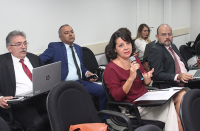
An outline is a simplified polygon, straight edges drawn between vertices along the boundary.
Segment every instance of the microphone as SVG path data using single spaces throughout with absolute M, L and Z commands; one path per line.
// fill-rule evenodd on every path
M 140 79 L 143 80 L 144 78 L 140 70 L 141 69 L 137 69 L 137 71 L 136 71 Z M 130 61 L 132 64 L 132 62 L 136 61 L 135 57 L 133 56 L 130 57 Z

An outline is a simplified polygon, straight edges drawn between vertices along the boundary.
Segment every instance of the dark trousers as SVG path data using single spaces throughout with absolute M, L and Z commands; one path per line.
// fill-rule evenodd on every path
M 26 101 L 16 105 L 12 105 L 11 107 L 13 112 L 14 118 L 15 119 L 20 123 L 26 128 L 26 131 L 44 131 L 49 128 L 49 123 L 48 118 L 45 122 L 44 119 L 40 116 L 43 114 L 47 114 L 46 106 L 46 102 L 47 94 L 43 94 L 43 95 L 36 96 Z
M 102 110 L 106 110 L 106 105 L 108 101 L 106 94 L 102 85 L 101 85 L 94 83 L 88 81 L 82 80 L 82 83 L 81 84 L 86 88 L 89 93 L 90 94 L 95 96 L 98 97 L 99 103 L 99 109 Z M 103 119 L 107 119 L 110 118 L 106 115 L 102 115 L 102 119 L 105 120 Z M 77 82 L 79 82 L 78 80 Z

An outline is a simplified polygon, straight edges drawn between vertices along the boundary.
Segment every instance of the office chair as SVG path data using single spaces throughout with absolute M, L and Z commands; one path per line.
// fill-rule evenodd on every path
M 193 89 L 189 91 L 183 96 L 180 107 L 180 117 L 183 128 L 184 131 L 199 131 L 200 119 L 200 90 L 198 89 Z
M 109 45 L 106 45 L 105 50 L 105 54 L 108 64 L 110 61 L 110 59 L 108 55 L 109 47 Z
M 11 131 L 11 130 L 6 122 L 0 117 L 0 131 Z
M 191 58 L 192 58 L 193 55 L 192 54 L 189 48 L 185 45 L 181 45 L 179 48 L 180 53 L 183 58 L 185 61 L 186 62 Z
M 187 43 L 186 44 L 189 48 L 193 55 L 196 55 L 196 50 L 195 52 L 196 44 L 199 40 L 200 42 L 200 33 L 199 33 L 195 40 L 196 41 L 190 41 Z M 193 43 L 193 44 L 192 45 L 192 43 Z
M 102 76 L 101 74 L 103 71 L 103 69 L 100 69 L 97 61 L 94 54 L 90 49 L 86 47 L 82 47 L 83 59 L 83 63 L 85 68 L 89 70 L 89 71 L 98 75 L 99 79 L 97 80 L 98 84 L 99 82 L 101 83 Z M 98 98 L 92 95 L 91 96 L 91 97 L 97 110 L 98 112 L 99 110 L 99 105 Z
M 95 109 L 89 94 L 87 90 L 79 83 L 74 81 L 63 81 L 55 86 L 50 92 L 47 99 L 47 109 L 49 117 L 52 130 L 53 131 L 68 131 L 71 124 L 72 125 L 87 123 L 101 123 L 100 115 L 98 118 L 98 115 L 103 114 L 120 117 L 121 118 L 125 121 L 126 121 L 127 125 L 129 131 L 133 131 L 130 120 L 129 118 L 121 113 L 111 111 L 107 110 L 103 110 L 98 113 Z
M 23 127 L 23 125 L 15 119 L 14 119 L 12 111 L 12 106 L 11 104 L 11 108 L 7 109 L 5 109 L 1 108 L 1 115 L 4 120 L 5 120 L 12 131 L 25 131 L 25 127 Z M 41 117 L 46 124 L 47 128 L 46 130 L 49 131 L 50 129 L 48 115 L 46 114 L 40 114 Z
M 135 103 L 129 102 L 116 102 L 112 96 L 109 92 L 109 89 L 108 89 L 106 84 L 104 80 L 104 78 L 102 82 L 102 83 L 108 99 L 107 108 L 107 109 L 112 111 L 121 112 L 121 111 L 118 106 L 119 105 L 125 106 L 126 108 L 126 113 L 130 114 L 136 117 L 134 118 L 130 118 L 132 124 L 132 128 L 135 129 L 139 127 L 144 125 L 151 124 L 155 125 L 162 129 L 164 128 L 165 124 L 165 123 L 158 121 L 149 120 L 145 120 L 141 119 L 141 117 L 138 110 L 137 105 L 133 104 Z M 111 116 L 110 118 L 113 123 L 119 126 L 126 126 L 126 125 L 125 121 L 119 118 Z
M 100 67 L 101 66 L 106 66 L 104 65 L 98 65 L 98 63 L 94 54 L 90 49 L 86 47 L 82 47 L 83 57 L 83 59 L 84 67 L 89 70 L 89 71 L 98 75 L 99 79 L 97 81 L 101 82 L 102 80 L 102 72 L 105 70 Z
M 195 51 L 196 49 L 196 55 L 199 56 L 200 56 L 200 39 L 196 44 Z
M 135 131 L 163 131 L 161 129 L 154 125 L 144 125 L 146 126 L 142 126 L 136 129 Z

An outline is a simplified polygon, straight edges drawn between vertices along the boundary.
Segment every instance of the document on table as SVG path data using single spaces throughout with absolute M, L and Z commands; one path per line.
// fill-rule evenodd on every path
M 134 101 L 146 101 L 151 100 L 149 101 L 154 100 L 167 100 L 171 98 L 174 94 L 184 88 L 185 87 L 170 87 L 172 88 L 161 89 L 153 90 L 146 93 Z

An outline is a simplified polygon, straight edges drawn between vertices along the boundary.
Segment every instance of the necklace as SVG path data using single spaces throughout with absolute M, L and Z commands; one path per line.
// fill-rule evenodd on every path
M 130 60 L 129 63 L 128 68 L 125 66 L 121 60 L 117 58 L 120 62 L 124 68 L 126 70 L 131 68 L 129 68 L 130 66 Z

